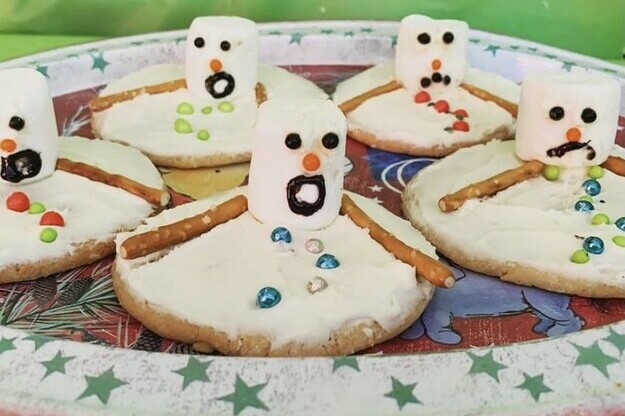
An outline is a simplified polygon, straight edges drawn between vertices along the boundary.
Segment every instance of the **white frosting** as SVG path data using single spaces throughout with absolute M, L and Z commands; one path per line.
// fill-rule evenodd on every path
M 289 251 L 279 250 L 270 240 L 272 227 L 258 222 L 248 212 L 241 216 L 169 251 L 134 260 L 116 259 L 116 268 L 132 296 L 139 302 L 147 301 L 158 310 L 172 314 L 193 324 L 210 326 L 234 338 L 244 334 L 261 334 L 269 336 L 276 347 L 290 342 L 325 343 L 334 331 L 376 319 L 384 328 L 392 328 L 404 321 L 418 303 L 430 298 L 433 287 L 428 283 L 417 283 L 414 269 L 396 259 L 346 217 L 340 216 L 328 227 L 319 231 L 290 230 L 293 238 Z M 434 249 L 406 221 L 394 216 L 370 200 L 351 194 L 352 198 L 373 218 L 406 243 L 434 257 Z M 131 235 L 196 214 L 238 193 L 245 192 L 245 187 L 175 208 L 147 220 L 147 224 L 130 233 L 117 236 L 118 245 Z M 312 237 L 322 239 L 326 252 L 335 255 L 342 264 L 335 270 L 322 270 L 314 267 L 318 255 L 305 251 L 305 241 Z M 266 286 L 273 286 L 281 292 L 282 300 L 276 307 L 260 310 L 255 304 L 257 291 Z M 312 295 L 307 290 L 307 282 L 316 276 L 322 276 L 328 283 L 327 289 Z M 199 252 L 208 254 L 199 257 Z
M 585 168 L 562 169 L 560 180 L 549 182 L 541 176 L 515 185 L 490 198 L 482 200 L 468 200 L 457 212 L 443 213 L 438 206 L 438 199 L 471 183 L 486 179 L 505 170 L 519 166 L 523 162 L 514 155 L 514 142 L 496 142 L 464 149 L 421 171 L 408 185 L 405 196 L 419 196 L 410 202 L 408 216 L 420 218 L 438 237 L 477 261 L 492 261 L 500 263 L 513 263 L 541 270 L 625 287 L 625 248 L 619 247 L 611 241 L 614 236 L 625 234 L 613 225 L 591 225 L 591 216 L 599 212 L 606 213 L 613 221 L 625 215 L 625 179 L 606 170 L 603 178 L 599 179 L 603 190 L 595 199 L 595 211 L 588 213 L 575 211 L 574 204 L 584 194 L 581 185 L 587 177 Z M 571 253 L 582 248 L 583 241 L 576 236 L 599 236 L 605 242 L 605 253 L 592 256 L 588 263 L 582 265 L 570 262 Z M 625 152 L 615 147 L 614 154 L 622 156 Z
M 238 17 L 224 16 L 207 16 L 194 19 L 188 32 L 185 53 L 185 75 L 188 90 L 200 99 L 211 101 L 223 98 L 234 100 L 242 95 L 246 95 L 253 91 L 257 82 L 257 75 L 259 48 L 259 36 L 256 24 L 250 20 Z M 212 79 L 218 80 L 220 76 L 220 81 L 216 82 L 214 90 L 208 91 L 206 83 Z M 234 87 L 233 91 L 229 94 L 223 89 L 231 83 Z
M 516 140 L 516 151 L 518 156 L 525 160 L 538 160 L 547 164 L 571 167 L 597 165 L 605 161 L 614 147 L 614 139 L 618 123 L 621 89 L 618 80 L 603 75 L 587 73 L 539 72 L 526 75 L 522 83 Z M 569 143 L 566 133 L 574 130 L 582 134 L 574 140 L 580 143 L 588 142 L 596 154 L 592 160 L 588 159 L 590 152 L 588 147 L 571 151 L 560 157 L 548 155 L 548 150 Z M 560 107 L 564 113 L 562 119 L 550 119 L 550 110 L 555 107 Z M 581 117 L 583 111 L 594 111 L 597 119 L 587 123 Z
M 403 142 L 422 147 L 447 146 L 459 143 L 477 141 L 499 129 L 506 128 L 512 133 L 515 119 L 505 110 L 494 103 L 481 100 L 459 87 L 442 89 L 438 94 L 431 93 L 432 101 L 445 100 L 449 103 L 451 113 L 459 108 L 467 111 L 469 115 L 465 120 L 469 125 L 470 132 L 456 131 L 449 132 L 444 129 L 451 127 L 456 120 L 455 115 L 440 113 L 425 103 L 415 103 L 412 95 L 405 89 L 401 89 L 369 99 L 347 115 L 349 130 L 361 130 L 375 135 L 378 139 Z M 388 83 L 394 79 L 394 64 L 389 62 L 377 65 L 339 84 L 333 96 L 334 103 L 339 104 L 381 85 Z M 487 89 L 492 93 L 518 103 L 518 86 L 498 75 L 470 69 L 467 74 L 467 82 L 474 81 L 481 88 Z
M 123 142 L 150 154 L 165 157 L 185 156 L 190 157 L 237 154 L 250 152 L 253 133 L 252 127 L 255 121 L 257 109 L 255 96 L 251 93 L 232 100 L 224 99 L 219 102 L 231 101 L 234 106 L 234 111 L 227 113 L 220 111 L 216 103 L 211 104 L 197 98 L 186 90 L 182 89 L 174 92 L 154 95 L 143 94 L 130 101 L 119 103 L 108 109 L 94 114 L 95 123 L 99 126 L 101 137 L 107 140 Z M 268 99 L 281 98 L 318 98 L 323 99 L 327 97 L 316 85 L 281 68 L 259 64 L 259 80 L 266 87 Z M 176 65 L 158 65 L 133 73 L 118 81 L 113 82 L 102 91 L 102 96 L 147 85 L 152 85 L 184 77 L 183 67 Z M 173 131 L 176 119 L 186 119 L 191 125 L 194 132 L 187 134 L 180 134 Z M 181 115 L 176 112 L 177 105 L 185 101 L 193 105 L 195 112 L 191 115 Z M 210 135 L 209 140 L 200 140 L 196 137 L 200 130 L 206 130 Z M 211 105 L 213 111 L 207 115 L 200 111 L 207 105 Z
M 308 229 L 319 229 L 331 224 L 339 213 L 343 191 L 343 169 L 346 141 L 346 121 L 344 115 L 332 101 L 312 99 L 301 100 L 268 100 L 260 106 L 253 147 L 253 155 L 250 168 L 249 181 L 249 209 L 256 218 L 265 224 Z M 301 146 L 295 150 L 286 147 L 285 140 L 289 134 L 297 134 L 301 141 Z M 337 148 L 325 148 L 322 142 L 323 137 L 328 134 L 337 136 L 339 140 Z M 303 182 L 297 185 L 298 177 L 323 176 L 323 185 Z M 304 158 L 315 158 L 321 162 L 317 170 L 307 170 L 304 166 Z M 301 204 L 314 209 L 308 213 L 301 212 L 295 207 Z M 288 196 L 289 192 L 293 195 L 290 202 Z
M 423 15 L 410 15 L 401 20 L 398 33 L 395 60 L 395 75 L 397 80 L 401 82 L 410 94 L 414 95 L 425 88 L 420 84 L 423 77 L 432 81 L 427 88 L 428 91 L 436 91 L 448 88 L 443 82 L 432 82 L 433 73 L 439 73 L 442 77 L 449 76 L 450 80 L 449 87 L 458 86 L 463 80 L 468 66 L 467 61 L 468 26 L 466 22 L 455 20 L 436 20 Z M 451 43 L 444 43 L 444 34 L 446 39 L 452 39 Z
M 42 179 L 52 174 L 55 168 L 58 155 L 57 131 L 54 110 L 46 79 L 43 75 L 33 69 L 17 68 L 0 71 L 0 155 L 3 167 L 0 177 L 0 184 L 24 184 Z M 24 121 L 23 128 L 15 129 L 10 127 L 10 122 L 13 117 L 19 117 Z M 13 175 L 7 173 L 14 170 L 21 171 L 22 175 Z M 26 153 L 20 152 L 34 152 L 31 157 Z
M 152 213 L 153 208 L 148 202 L 121 189 L 89 180 L 83 177 L 61 171 L 55 171 L 51 176 L 36 182 L 18 186 L 11 186 L 0 183 L 0 268 L 13 265 L 57 258 L 72 254 L 76 246 L 86 243 L 110 240 L 117 231 L 132 229 L 139 225 L 143 219 Z M 100 167 L 133 179 L 145 185 L 159 189 L 164 187 L 156 169 L 145 156 L 133 149 L 117 144 L 80 138 L 59 138 L 60 156 L 86 163 L 98 159 Z M 55 227 L 58 233 L 58 239 L 52 243 L 43 243 L 39 238 L 39 234 L 44 227 L 39 225 L 42 214 L 21 213 L 8 210 L 5 204 L 6 198 L 15 191 L 24 192 L 32 202 L 42 202 L 48 211 L 55 211 L 61 214 L 65 221 L 65 227 Z

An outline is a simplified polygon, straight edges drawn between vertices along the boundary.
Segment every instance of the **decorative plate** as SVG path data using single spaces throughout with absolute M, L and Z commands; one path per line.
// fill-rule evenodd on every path
M 110 279 L 111 257 L 95 264 L 33 282 L 0 286 L 0 414 L 150 414 L 288 415 L 477 414 L 622 414 L 625 410 L 625 300 L 592 300 L 512 285 L 455 267 L 459 284 L 452 290 L 439 290 L 424 316 L 401 336 L 358 356 L 333 358 L 267 359 L 194 355 L 188 346 L 158 337 L 128 315 L 118 304 Z M 185 32 L 178 31 L 118 39 L 67 48 L 2 63 L 0 67 L 32 66 L 48 77 L 55 100 L 60 132 L 90 137 L 88 101 L 108 82 L 147 65 L 181 61 Z M 337 82 L 375 63 L 392 58 L 398 24 L 374 22 L 308 22 L 261 25 L 261 59 L 302 74 L 330 91 Z M 471 32 L 469 58 L 471 65 L 520 81 L 526 71 L 537 68 L 570 71 L 597 70 L 625 80 L 625 68 L 538 44 L 475 31 Z M 346 188 L 372 198 L 399 214 L 399 194 L 409 178 L 432 160 L 392 154 L 349 142 L 347 154 Z M 246 179 L 247 165 L 237 165 L 219 169 L 162 170 L 176 204 L 239 185 Z M 620 117 L 619 143 L 625 144 L 625 118 Z

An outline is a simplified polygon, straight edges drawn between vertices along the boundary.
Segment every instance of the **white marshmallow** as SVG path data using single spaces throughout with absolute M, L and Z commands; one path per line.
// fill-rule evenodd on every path
M 51 175 L 55 169 L 59 151 L 59 143 L 54 110 L 47 82 L 44 76 L 35 70 L 21 68 L 0 71 L 0 182 L 11 184 L 23 184 L 36 181 Z
M 402 20 L 399 27 L 396 50 L 395 67 L 395 77 L 413 95 L 424 89 L 420 81 L 424 78 L 430 79 L 430 84 L 426 89 L 434 92 L 446 87 L 444 82 L 431 82 L 433 73 L 438 73 L 443 77 L 448 76 L 450 81 L 448 86 L 458 86 L 464 78 L 467 68 L 467 58 L 468 26 L 466 22 L 454 20 L 437 20 L 421 15 L 409 15 Z M 449 43 L 445 43 L 444 37 L 449 40 L 453 35 L 453 40 Z
M 249 209 L 258 220 L 266 224 L 312 230 L 326 227 L 338 216 L 343 192 L 343 170 L 347 128 L 345 116 L 330 100 L 308 99 L 279 100 L 268 100 L 260 106 L 253 145 L 249 179 Z M 336 148 L 325 148 L 324 139 L 327 145 L 333 134 L 339 139 Z M 297 136 L 301 144 L 298 148 L 287 148 L 287 141 L 291 141 L 293 147 L 298 144 Z M 313 169 L 316 161 L 320 162 L 318 169 Z
M 528 74 L 522 82 L 516 133 L 516 153 L 522 160 L 538 160 L 546 164 L 569 167 L 596 165 L 603 163 L 610 154 L 614 146 L 619 112 L 620 86 L 617 80 L 602 75 L 587 73 L 539 72 Z M 560 146 L 574 147 L 577 144 L 589 143 L 587 146 L 558 155 L 556 149 Z M 554 120 L 551 116 L 561 116 L 561 119 Z M 583 120 L 582 115 L 585 111 L 587 121 Z M 567 139 L 567 131 L 569 138 L 574 139 L 579 136 L 576 141 Z M 593 112 L 596 116 L 596 120 L 592 121 Z
M 257 75 L 259 48 L 259 36 L 257 27 L 255 23 L 244 18 L 223 16 L 197 17 L 192 23 L 187 36 L 185 56 L 185 74 L 188 90 L 200 98 L 232 100 L 244 94 L 253 92 L 257 82 Z

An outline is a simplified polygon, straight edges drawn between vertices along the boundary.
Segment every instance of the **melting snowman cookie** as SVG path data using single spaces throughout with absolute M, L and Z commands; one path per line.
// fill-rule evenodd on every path
M 350 136 L 366 144 L 386 150 L 417 155 L 434 156 L 444 156 L 460 148 L 497 138 L 508 138 L 513 135 L 518 91 L 516 84 L 497 75 L 468 68 L 467 59 L 468 25 L 464 22 L 453 20 L 436 20 L 420 15 L 412 15 L 404 18 L 399 27 L 394 63 L 380 64 L 340 84 L 332 98 L 347 116 Z
M 56 129 L 55 113 L 45 77 L 30 68 L 0 71 L 0 210 L 0 283 L 29 280 L 89 263 L 110 254 L 114 250 L 113 239 L 115 232 L 136 227 L 143 219 L 168 202 L 168 195 L 155 167 L 137 151 L 120 145 L 78 138 L 59 138 Z
M 139 149 L 159 165 L 183 168 L 207 167 L 249 161 L 252 135 L 258 105 L 267 99 L 280 98 L 326 98 L 325 94 L 312 83 L 283 69 L 258 63 L 259 35 L 255 22 L 237 17 L 213 16 L 196 18 L 191 25 L 186 42 L 184 67 L 179 65 L 161 65 L 145 68 L 107 86 L 91 104 L 94 130 L 104 139 L 128 144 Z
M 128 311 L 152 330 L 164 336 L 193 344 L 195 348 L 204 351 L 214 349 L 233 355 L 329 355 L 353 353 L 395 336 L 418 317 L 431 298 L 434 285 L 451 288 L 454 283 L 453 272 L 436 260 L 434 250 L 411 226 L 368 199 L 343 191 L 343 161 L 346 137 L 346 120 L 335 104 L 325 100 L 270 100 L 260 106 L 248 187 L 178 207 L 150 219 L 135 231 L 121 236 L 117 240 L 119 255 L 115 263 L 114 284 L 121 302 Z
M 413 223 L 443 252 L 461 265 L 511 281 L 566 293 L 597 297 L 625 297 L 625 195 L 622 191 L 625 185 L 625 151 L 614 142 L 618 118 L 620 86 L 616 80 L 599 74 L 541 73 L 528 74 L 522 85 L 516 143 L 494 143 L 465 150 L 425 169 L 410 182 L 403 195 L 405 211 Z

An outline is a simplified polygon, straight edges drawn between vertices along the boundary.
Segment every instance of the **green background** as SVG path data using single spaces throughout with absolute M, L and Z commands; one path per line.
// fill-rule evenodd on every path
M 260 22 L 272 21 L 358 19 L 385 20 L 397 20 L 409 13 L 423 13 L 438 18 L 454 18 L 466 20 L 472 28 L 528 39 L 613 61 L 622 62 L 625 45 L 625 0 L 0 0 L 0 60 L 48 49 L 110 37 L 166 30 L 186 28 L 194 16 L 211 14 L 240 15 Z

